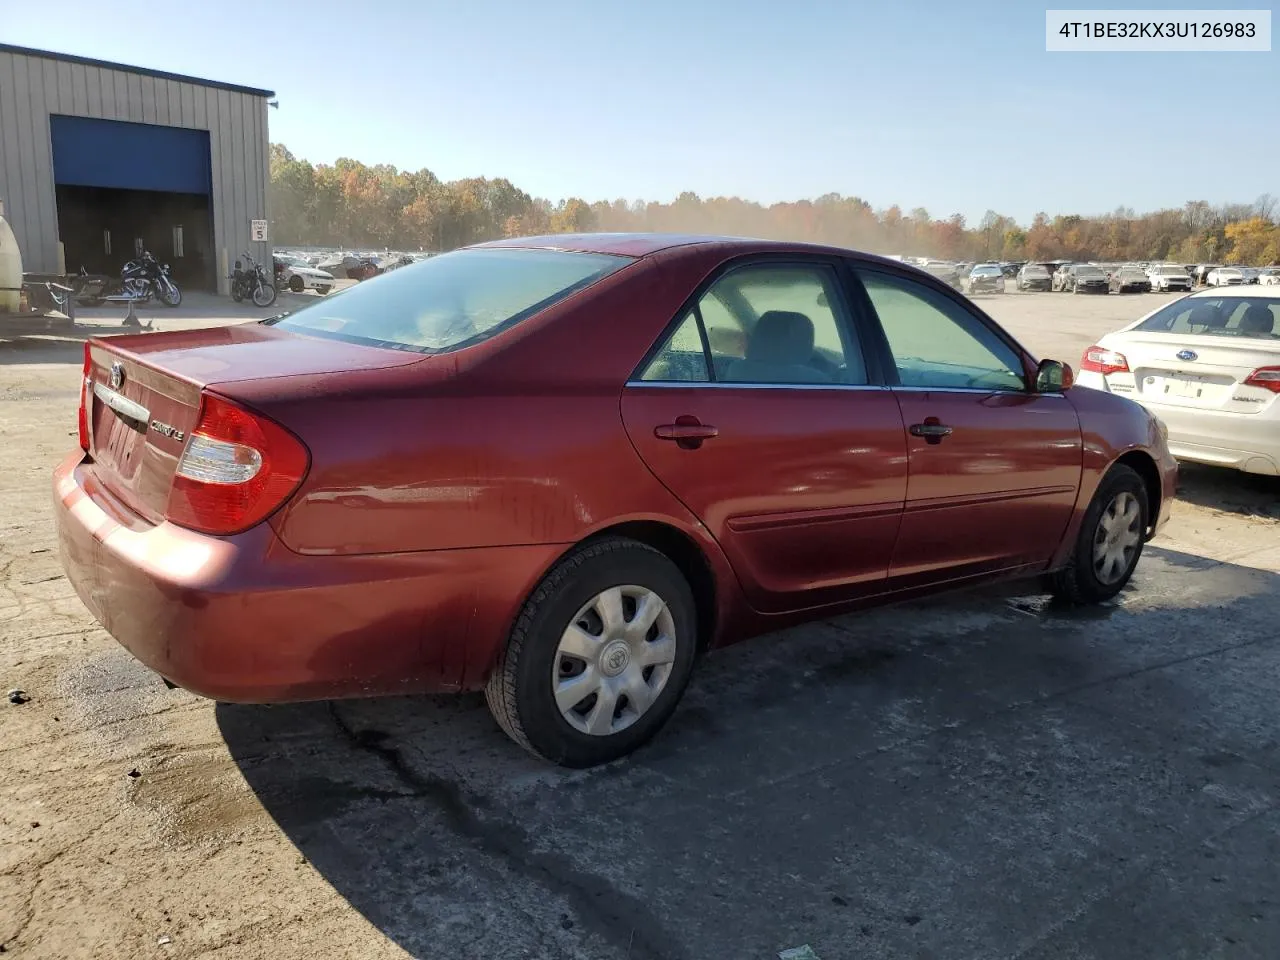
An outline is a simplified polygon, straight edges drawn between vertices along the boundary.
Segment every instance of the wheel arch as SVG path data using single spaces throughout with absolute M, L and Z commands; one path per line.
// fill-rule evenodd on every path
M 1154 459 L 1145 450 L 1130 450 L 1116 459 L 1115 463 L 1124 465 L 1135 471 L 1143 481 L 1147 496 L 1148 525 L 1145 534 L 1147 540 L 1152 536 L 1161 511 L 1163 494 L 1161 476 Z

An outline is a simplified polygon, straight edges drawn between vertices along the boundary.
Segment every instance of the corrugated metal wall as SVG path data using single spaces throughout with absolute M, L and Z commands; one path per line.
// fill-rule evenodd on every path
M 234 259 L 243 249 L 269 264 L 269 243 L 250 244 L 250 220 L 268 219 L 266 191 L 269 172 L 267 106 L 265 97 L 192 83 L 0 50 L 0 200 L 18 241 L 25 271 L 51 273 L 59 270 L 57 223 L 49 115 L 60 114 L 185 127 L 210 131 L 214 248 L 218 255 L 219 291 L 229 292 L 222 256 Z

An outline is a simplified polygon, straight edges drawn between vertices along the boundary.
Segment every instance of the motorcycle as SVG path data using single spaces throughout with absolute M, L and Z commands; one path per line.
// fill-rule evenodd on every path
M 88 306 L 97 306 L 105 303 L 148 302 L 154 299 L 171 308 L 179 306 L 182 301 L 182 292 L 170 275 L 170 265 L 159 263 L 149 251 L 144 251 L 140 257 L 125 264 L 117 281 L 106 277 L 91 277 L 82 268 L 77 282 L 73 281 L 77 303 Z
M 243 266 L 241 260 L 237 259 L 234 264 L 231 294 L 237 303 L 249 298 L 258 307 L 269 307 L 276 299 L 277 289 L 266 269 L 255 261 L 248 252 L 243 252 L 242 257 L 248 264 L 247 268 Z

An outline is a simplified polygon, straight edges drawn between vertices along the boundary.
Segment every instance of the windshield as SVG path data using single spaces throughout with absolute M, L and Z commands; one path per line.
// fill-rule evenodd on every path
M 1146 332 L 1272 340 L 1280 340 L 1280 298 L 1260 297 L 1191 297 L 1178 300 L 1158 312 L 1139 325 L 1137 329 Z
M 1185 276 L 1186 272 L 1184 269 L 1173 266 L 1162 266 L 1155 268 L 1156 272 L 1162 275 L 1174 275 Z
M 1091 266 L 1079 266 L 1075 268 L 1076 276 L 1102 276 L 1103 274 L 1099 268 Z
M 526 318 L 632 262 L 630 257 L 536 249 L 472 248 L 445 254 L 385 274 L 270 322 L 282 328 L 308 334 L 380 346 L 434 353 L 455 349 L 477 341 Z
M 1001 271 L 998 266 L 984 265 L 973 268 L 971 276 L 1001 276 Z
M 1049 276 L 1049 271 L 1045 267 L 1038 265 L 1030 265 L 1023 268 L 1023 271 L 1026 276 L 1045 277 Z

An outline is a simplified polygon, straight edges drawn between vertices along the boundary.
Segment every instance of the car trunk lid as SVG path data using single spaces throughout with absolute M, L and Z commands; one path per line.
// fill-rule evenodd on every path
M 408 364 L 423 359 L 421 354 L 369 347 L 300 335 L 258 324 L 106 338 L 90 340 L 85 401 L 92 468 L 104 487 L 135 513 L 152 524 L 163 520 L 178 461 L 199 416 L 202 391 L 220 384 L 278 377 L 317 375 Z

